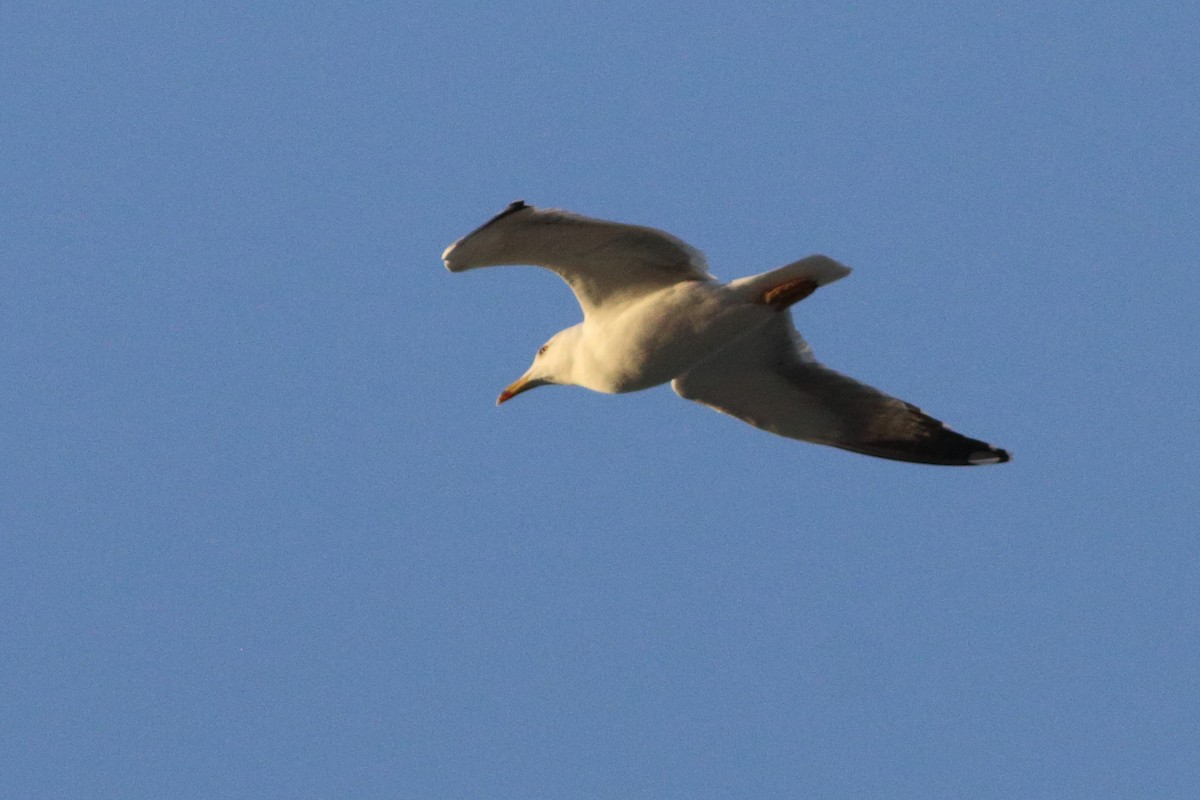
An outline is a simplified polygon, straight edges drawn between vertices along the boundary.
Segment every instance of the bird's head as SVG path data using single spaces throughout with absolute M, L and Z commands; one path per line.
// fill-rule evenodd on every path
M 497 406 L 530 389 L 549 384 L 572 384 L 572 370 L 574 359 L 574 346 L 579 336 L 579 325 L 561 331 L 539 348 L 529 369 L 519 378 L 502 391 L 497 400 Z

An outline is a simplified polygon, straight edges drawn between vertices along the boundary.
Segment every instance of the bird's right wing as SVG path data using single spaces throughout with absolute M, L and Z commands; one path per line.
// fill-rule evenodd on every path
M 976 465 L 1008 462 L 1010 454 L 983 442 L 960 435 L 916 407 L 827 368 L 818 363 L 794 327 L 789 314 L 781 313 L 767 325 L 724 349 L 672 382 L 673 389 L 680 395 L 778 435 L 828 445 L 886 459 L 941 465 Z
M 586 315 L 609 301 L 629 298 L 686 280 L 711 280 L 702 253 L 674 236 L 653 228 L 599 220 L 556 209 L 540 209 L 517 201 L 479 228 L 448 247 L 442 257 L 450 272 L 497 265 L 527 264 L 545 267 L 557 273 L 570 285 Z

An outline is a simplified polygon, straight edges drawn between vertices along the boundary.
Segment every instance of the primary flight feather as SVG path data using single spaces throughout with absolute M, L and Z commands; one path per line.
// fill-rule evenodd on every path
M 446 249 L 442 257 L 451 273 L 495 265 L 529 264 L 548 268 L 567 281 L 583 309 L 584 321 L 557 333 L 539 350 L 530 369 L 500 394 L 498 404 L 534 387 L 549 384 L 569 384 L 607 393 L 637 391 L 670 381 L 677 394 L 779 435 L 889 459 L 938 465 L 976 465 L 1008 462 L 1008 452 L 955 432 L 912 405 L 820 365 L 794 327 L 788 308 L 820 287 L 846 276 L 851 270 L 826 256 L 811 256 L 772 271 L 722 284 L 709 275 L 703 254 L 681 240 L 657 229 L 589 218 L 561 210 L 535 208 L 518 201 Z

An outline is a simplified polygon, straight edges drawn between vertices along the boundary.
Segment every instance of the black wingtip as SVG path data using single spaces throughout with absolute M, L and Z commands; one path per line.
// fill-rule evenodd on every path
M 911 437 L 891 440 L 875 440 L 833 443 L 835 446 L 872 456 L 913 463 L 947 466 L 979 466 L 1006 463 L 1012 459 L 1008 451 L 993 446 L 983 441 L 965 436 L 947 427 L 940 421 L 928 416 L 911 404 L 905 404 L 909 412 L 914 416 L 919 428 Z
M 505 209 L 469 233 L 453 245 L 452 248 L 463 242 L 502 219 L 515 213 L 532 207 L 525 204 L 523 200 L 516 200 L 508 205 Z M 442 254 L 444 259 L 446 254 Z
M 516 200 L 508 205 L 504 210 L 489 220 L 481 227 L 485 227 L 500 220 L 501 219 L 526 208 L 529 208 L 523 200 Z
M 988 446 L 987 450 L 979 450 L 970 454 L 967 459 L 969 465 L 987 465 L 1005 463 L 1011 460 L 1010 454 L 1005 450 Z

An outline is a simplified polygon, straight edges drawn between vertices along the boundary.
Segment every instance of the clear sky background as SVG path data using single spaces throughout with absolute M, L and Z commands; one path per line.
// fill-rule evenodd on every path
M 1195 3 L 795 3 L 618 3 L 253 4 L 5 3 L 0 25 L 0 792 L 11 798 L 1195 798 L 1200 790 L 1200 501 L 1197 477 L 1200 205 L 1200 11 Z M 797 322 L 820 358 L 1014 454 L 1007 466 L 953 470 L 887 462 L 773 437 L 657 389 L 620 398 L 549 387 L 493 407 L 545 338 L 580 317 L 567 287 L 544 270 L 514 268 L 450 275 L 438 259 L 444 247 L 516 199 L 667 229 L 707 252 L 715 275 L 733 279 L 823 251 L 856 271 L 796 307 Z

